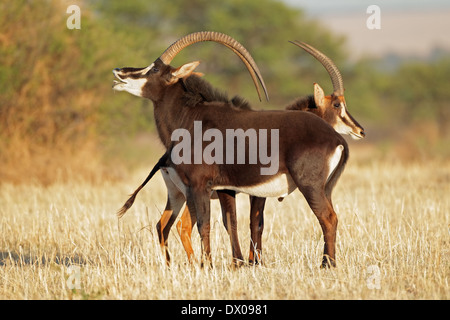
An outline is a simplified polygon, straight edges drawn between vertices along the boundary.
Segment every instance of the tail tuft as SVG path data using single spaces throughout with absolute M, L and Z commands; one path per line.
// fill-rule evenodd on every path
M 154 166 L 149 174 L 145 180 L 134 192 L 122 207 L 117 213 L 118 218 L 120 219 L 133 204 L 138 193 L 147 183 L 160 168 L 166 166 L 169 156 L 170 152 L 166 152 L 159 160 L 155 166 Z
M 138 192 L 136 192 L 131 195 L 131 196 L 121 208 L 117 213 L 118 218 L 120 219 L 133 204 L 135 200 L 137 193 Z

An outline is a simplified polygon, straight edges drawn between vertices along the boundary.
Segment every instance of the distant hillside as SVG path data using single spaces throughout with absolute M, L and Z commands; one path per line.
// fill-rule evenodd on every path
M 347 43 L 349 47 L 348 51 L 352 59 L 357 59 L 365 56 L 380 57 L 388 54 L 392 54 L 409 57 L 428 57 L 438 48 L 445 50 L 450 51 L 450 38 L 447 31 L 450 30 L 450 10 L 443 11 L 408 12 L 384 13 L 381 9 L 381 30 L 369 30 L 366 26 L 366 21 L 369 16 L 366 12 L 336 15 L 332 17 L 328 16 L 319 17 L 321 23 L 327 26 L 336 33 L 344 35 L 347 39 Z

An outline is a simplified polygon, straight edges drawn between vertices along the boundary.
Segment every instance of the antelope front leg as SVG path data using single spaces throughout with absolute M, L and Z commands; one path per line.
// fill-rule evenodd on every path
M 251 237 L 250 246 L 249 263 L 253 264 L 257 264 L 262 263 L 262 235 L 264 227 L 264 221 L 263 217 L 266 198 L 262 198 L 253 196 L 250 196 L 251 211 L 250 212 L 250 223 Z
M 204 261 L 210 266 L 212 267 L 211 255 L 210 238 L 210 198 L 209 193 L 205 190 L 200 190 L 191 187 L 188 189 L 187 204 L 191 215 L 191 219 L 195 221 L 196 216 L 198 230 L 200 235 L 202 246 L 202 250 L 201 267 L 205 266 L 204 265 Z
M 225 190 L 217 191 L 217 193 L 221 206 L 223 223 L 229 235 L 232 249 L 233 262 L 233 266 L 238 267 L 243 264 L 243 256 L 240 247 L 237 230 L 236 206 L 235 191 Z

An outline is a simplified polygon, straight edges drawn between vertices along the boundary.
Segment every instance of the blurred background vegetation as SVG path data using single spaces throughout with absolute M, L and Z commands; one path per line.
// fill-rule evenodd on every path
M 242 63 L 231 51 L 213 42 L 192 46 L 180 53 L 171 64 L 176 66 L 191 60 L 203 61 L 199 69 L 212 84 L 227 91 L 230 96 L 238 94 L 249 100 L 255 108 L 281 109 L 296 97 L 312 93 L 312 84 L 317 81 L 329 94 L 333 91 L 328 75 L 321 65 L 309 55 L 286 41 L 300 40 L 314 45 L 334 60 L 343 73 L 348 107 L 353 116 L 366 128 L 368 138 L 351 146 L 368 147 L 359 160 L 368 161 L 373 157 L 406 161 L 425 161 L 431 158 L 448 160 L 450 156 L 450 121 L 448 80 L 450 72 L 450 54 L 444 53 L 431 61 L 402 61 L 387 69 L 380 60 L 350 61 L 345 39 L 329 30 L 300 10 L 275 0 L 215 0 L 51 1 L 0 0 L 0 181 L 49 183 L 77 179 L 85 179 L 94 182 L 125 177 L 129 170 L 144 165 L 150 168 L 163 151 L 155 133 L 152 102 L 126 94 L 112 92 L 113 68 L 126 66 L 143 67 L 152 62 L 176 39 L 191 32 L 206 30 L 220 31 L 233 36 L 249 50 L 258 64 L 269 90 L 270 102 L 259 102 L 251 80 Z M 81 7 L 81 30 L 70 30 L 65 26 L 69 15 L 66 10 L 71 3 Z

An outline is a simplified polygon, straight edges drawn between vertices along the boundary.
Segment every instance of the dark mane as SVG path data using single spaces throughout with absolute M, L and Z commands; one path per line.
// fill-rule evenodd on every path
M 286 110 L 301 110 L 305 111 L 309 108 L 317 108 L 316 104 L 315 103 L 313 94 L 308 96 L 302 97 L 297 99 L 290 104 L 286 107 Z
M 250 109 L 249 103 L 242 98 L 238 96 L 234 97 L 230 100 L 225 92 L 222 91 L 215 88 L 209 83 L 198 76 L 192 75 L 182 80 L 185 91 L 183 99 L 186 106 L 191 107 L 195 106 L 202 102 L 210 102 L 217 101 L 226 103 L 240 109 Z

